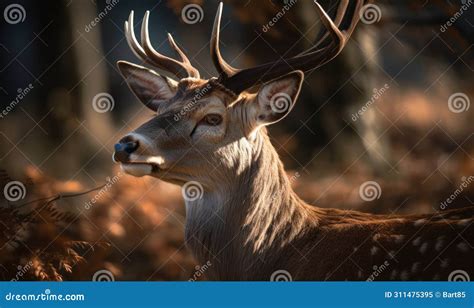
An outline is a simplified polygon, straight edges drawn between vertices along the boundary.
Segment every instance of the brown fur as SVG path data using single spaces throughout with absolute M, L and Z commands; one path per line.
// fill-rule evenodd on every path
M 255 152 L 247 167 L 237 176 L 233 175 L 224 195 L 205 195 L 203 200 L 192 205 L 187 217 L 186 240 L 202 265 L 209 260 L 213 265 L 207 272 L 208 278 L 218 280 L 268 280 L 276 270 L 287 270 L 294 280 L 367 280 L 375 272 L 374 267 L 385 266 L 385 270 L 376 276 L 378 280 L 447 280 L 449 273 L 459 268 L 473 275 L 473 220 L 474 208 L 449 211 L 439 214 L 408 216 L 395 216 L 375 215 L 358 212 L 333 209 L 323 209 L 306 204 L 292 190 L 279 158 L 266 135 L 262 135 L 254 142 Z M 420 252 L 422 245 L 427 245 L 426 251 Z M 426 218 L 426 222 L 414 222 Z M 414 240 L 421 236 L 419 244 Z
M 262 86 L 258 94 L 242 93 L 238 97 L 215 86 L 190 109 L 186 109 L 198 89 L 204 89 L 210 81 L 195 79 L 183 79 L 179 83 L 165 82 L 152 72 L 122 62 L 121 67 L 131 87 L 143 103 L 157 111 L 157 115 L 128 136 L 128 143 L 132 138 L 140 145 L 128 160 L 120 160 L 135 175 L 150 175 L 182 186 L 192 180 L 202 185 L 202 197 L 194 201 L 186 201 L 186 241 L 200 264 L 212 264 L 205 273 L 212 280 L 269 280 L 276 271 L 284 270 L 295 280 L 446 280 L 454 270 L 463 270 L 473 277 L 474 242 L 473 207 L 433 214 L 409 216 L 374 215 L 359 212 L 320 208 L 306 204 L 293 191 L 277 153 L 271 144 L 264 126 L 280 120 L 291 110 L 299 92 L 304 75 L 298 71 Z M 276 92 L 284 93 L 293 99 L 285 114 L 276 112 L 268 105 L 269 99 Z M 222 123 L 214 127 L 199 124 L 208 113 L 222 115 Z M 140 96 L 144 86 L 165 95 L 150 104 L 150 95 Z M 151 173 L 146 169 L 132 170 L 137 165 L 154 165 Z

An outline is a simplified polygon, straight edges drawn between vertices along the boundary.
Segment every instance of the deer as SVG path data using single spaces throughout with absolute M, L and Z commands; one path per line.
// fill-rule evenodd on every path
M 220 51 L 220 28 L 223 4 L 218 5 L 210 41 L 210 56 L 219 75 L 204 79 L 169 33 L 168 41 L 180 60 L 159 53 L 151 44 L 148 26 L 150 12 L 146 11 L 142 23 L 140 44 L 135 36 L 133 10 L 125 24 L 125 36 L 131 51 L 144 63 L 140 65 L 118 60 L 118 67 L 130 89 L 140 101 L 154 113 L 152 118 L 119 140 L 114 149 L 113 159 L 127 174 L 138 177 L 147 176 L 182 186 L 185 200 L 185 243 L 199 263 L 208 265 L 205 274 L 209 280 L 312 280 L 316 281 L 333 280 L 459 280 L 459 273 L 468 276 L 474 274 L 474 233 L 473 222 L 474 206 L 427 214 L 405 215 L 384 215 L 316 206 L 305 202 L 293 191 L 289 178 L 268 134 L 267 127 L 282 120 L 295 106 L 306 72 L 315 70 L 335 58 L 345 47 L 357 25 L 365 1 L 341 0 L 332 19 L 317 1 L 313 2 L 323 27 L 316 44 L 300 54 L 248 68 L 237 68 L 226 62 Z

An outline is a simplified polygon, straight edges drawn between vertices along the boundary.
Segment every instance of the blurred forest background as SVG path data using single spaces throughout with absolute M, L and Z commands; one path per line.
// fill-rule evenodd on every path
M 166 54 L 171 53 L 165 34 L 171 32 L 205 78 L 215 75 L 209 56 L 209 38 L 218 1 L 154 0 L 66 0 L 62 1 L 0 0 L 4 18 L 0 23 L 0 104 L 2 112 L 0 119 L 0 183 L 3 191 L 0 207 L 0 280 L 91 280 L 98 271 L 107 271 L 117 280 L 188 280 L 200 273 L 202 265 L 196 264 L 183 242 L 185 210 L 180 188 L 151 178 L 135 178 L 122 174 L 112 162 L 113 143 L 152 115 L 132 94 L 124 83 L 115 64 L 119 59 L 139 63 L 125 43 L 123 24 L 131 10 L 135 10 L 136 32 L 144 11 L 151 10 L 150 31 L 155 47 Z M 469 1 L 382 1 L 373 1 L 376 17 L 361 23 L 347 47 L 337 59 L 323 68 L 308 74 L 297 105 L 287 118 L 270 129 L 273 143 L 282 157 L 297 193 L 306 201 L 322 207 L 335 207 L 390 214 L 421 213 L 445 210 L 440 204 L 462 187 L 449 209 L 471 205 L 474 201 L 474 184 L 462 185 L 474 172 L 473 108 L 469 102 L 474 96 L 474 5 Z M 301 52 L 315 41 L 320 24 L 312 1 L 225 0 L 221 37 L 224 56 L 235 66 L 250 66 Z M 359 189 L 366 181 L 374 181 L 381 187 L 380 194 L 370 202 L 361 199 Z M 93 103 L 95 97 L 102 93 L 110 94 L 109 109 L 98 112 Z M 187 21 L 183 11 L 191 3 L 202 10 L 197 20 Z M 12 181 L 20 181 L 19 196 L 7 198 L 6 191 Z M 337 1 L 321 0 L 321 4 L 331 12 L 337 7 Z M 6 13 L 12 4 L 20 5 L 19 18 Z M 103 189 L 80 194 L 109 182 Z M 280 15 L 272 27 L 268 23 Z

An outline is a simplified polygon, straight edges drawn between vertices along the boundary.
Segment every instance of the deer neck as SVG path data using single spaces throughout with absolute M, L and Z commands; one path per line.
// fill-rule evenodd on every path
M 264 257 L 284 248 L 304 233 L 304 229 L 317 221 L 307 207 L 293 191 L 278 155 L 269 140 L 266 134 L 259 134 L 251 143 L 246 140 L 239 141 L 237 146 L 244 148 L 250 155 L 241 160 L 238 164 L 220 174 L 220 185 L 215 185 L 215 189 L 211 190 L 206 188 L 202 199 L 192 202 L 187 202 L 186 239 L 198 260 L 204 263 L 215 258 L 221 263 L 226 265 L 225 275 L 229 275 L 229 264 L 233 264 L 238 275 L 242 276 L 241 266 L 245 266 L 246 262 L 255 262 L 256 257 Z

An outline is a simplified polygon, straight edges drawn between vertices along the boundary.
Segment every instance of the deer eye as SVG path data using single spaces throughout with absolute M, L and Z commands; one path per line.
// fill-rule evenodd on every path
M 211 126 L 216 126 L 222 123 L 222 116 L 218 114 L 209 114 L 205 116 L 203 120 L 204 123 Z

